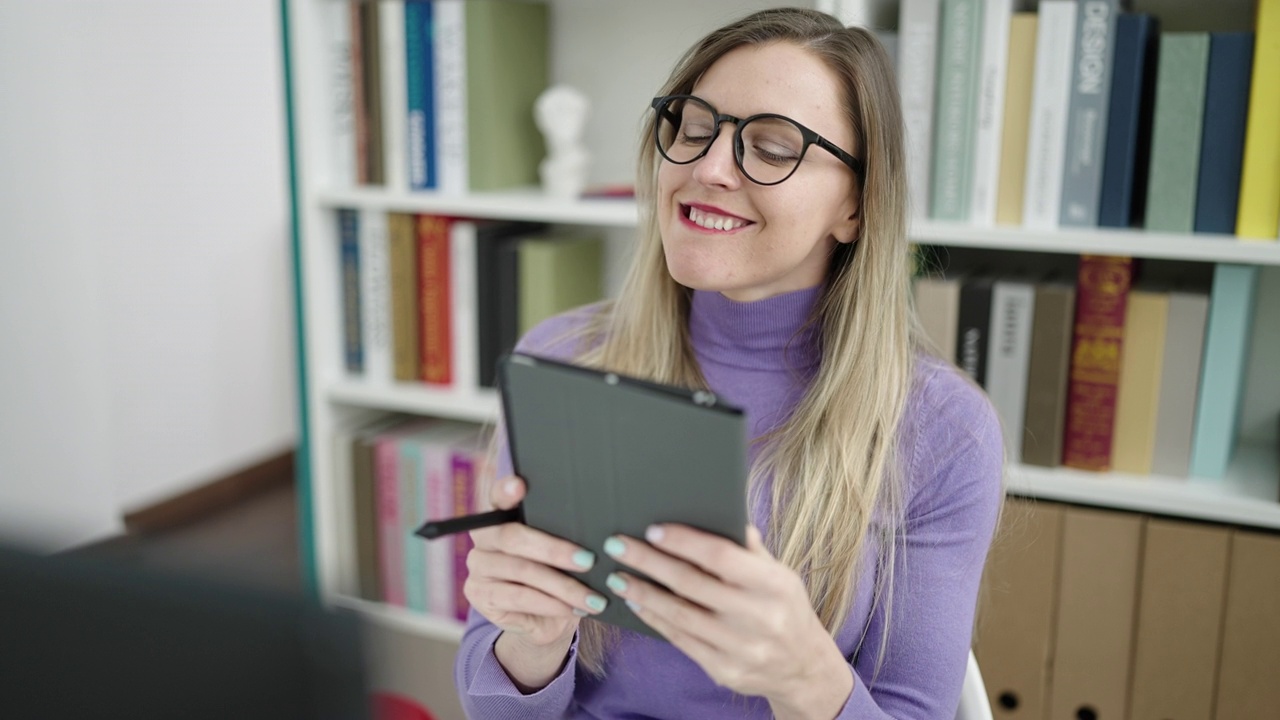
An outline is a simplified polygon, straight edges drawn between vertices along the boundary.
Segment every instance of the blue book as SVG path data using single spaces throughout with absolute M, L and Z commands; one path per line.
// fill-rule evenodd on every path
M 1191 457 L 1191 476 L 1219 479 L 1224 476 L 1234 451 L 1252 326 L 1258 267 L 1250 265 L 1218 264 L 1215 268 L 1211 292 Z
M 1062 227 L 1097 227 L 1106 136 L 1104 130 L 1108 121 L 1117 15 L 1125 4 L 1119 0 L 1083 0 L 1078 7 L 1074 58 L 1065 150 L 1065 158 L 1059 222 Z
M 437 185 L 435 162 L 435 122 L 433 69 L 432 16 L 432 4 L 424 0 L 409 0 L 404 4 L 406 43 L 406 69 L 408 112 L 408 146 L 410 174 L 409 181 L 410 187 L 415 190 L 434 189 Z
M 1098 226 L 1124 228 L 1141 223 L 1144 215 L 1154 101 L 1160 21 L 1154 15 L 1121 13 L 1117 19 L 1110 102 L 1098 219 Z
M 343 336 L 345 369 L 352 374 L 363 374 L 362 314 L 361 310 L 358 211 L 351 209 L 338 209 L 337 214 L 340 244 L 342 283 L 340 290 L 343 306 Z
M 1202 139 L 1194 228 L 1196 232 L 1231 234 L 1235 233 L 1249 100 L 1254 41 L 1253 32 L 1216 32 L 1210 34 L 1210 47 L 1206 84 L 1205 111 Z

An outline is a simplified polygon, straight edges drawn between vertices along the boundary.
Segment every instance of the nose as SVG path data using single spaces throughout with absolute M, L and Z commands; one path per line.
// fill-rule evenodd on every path
M 734 152 L 734 126 L 726 127 L 722 123 L 705 155 L 695 162 L 693 177 L 702 184 L 727 188 L 739 187 L 743 179 L 737 167 Z

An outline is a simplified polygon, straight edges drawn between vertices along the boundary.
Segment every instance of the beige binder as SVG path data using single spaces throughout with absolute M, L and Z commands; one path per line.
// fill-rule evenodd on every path
M 1277 716 L 1280 712 L 1280 683 L 1276 674 L 1280 668 L 1280 575 L 1280 535 L 1236 530 L 1233 537 L 1217 689 L 1216 720 L 1250 720 Z

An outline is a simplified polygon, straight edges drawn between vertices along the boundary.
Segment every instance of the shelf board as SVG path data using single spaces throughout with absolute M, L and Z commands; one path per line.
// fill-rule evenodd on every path
M 372 384 L 357 380 L 342 380 L 329 386 L 326 394 L 330 401 L 359 407 L 442 417 L 481 423 L 495 422 L 498 418 L 499 404 L 496 391 L 487 389 L 464 392 L 447 388 L 436 389 L 426 385 L 409 383 L 385 384 Z
M 1275 447 L 1267 444 L 1241 444 L 1225 478 L 1218 479 L 1141 476 L 1118 473 L 1095 473 L 1065 468 L 1046 468 L 1024 465 L 1009 468 L 1007 490 L 1011 494 L 1101 507 L 1280 530 L 1280 468 Z
M 332 605 L 353 610 L 377 623 L 385 625 L 394 629 L 446 642 L 459 643 L 465 630 L 465 624 L 452 618 L 443 618 L 412 611 L 404 608 L 343 595 L 329 595 L 328 600 Z
M 627 227 L 635 227 L 638 223 L 636 201 L 628 198 L 606 198 L 575 200 L 560 200 L 548 197 L 536 188 L 462 195 L 445 195 L 429 192 L 391 192 L 376 188 L 347 189 L 317 192 L 318 203 L 330 208 L 356 207 L 397 212 L 421 213 L 479 218 L 537 221 L 555 223 Z
M 1158 233 L 1134 229 L 1077 228 L 1042 231 L 1010 226 L 976 227 L 969 224 L 914 221 L 909 234 L 912 242 L 958 247 L 1074 254 L 1092 254 L 1212 262 L 1229 262 L 1263 265 L 1280 265 L 1280 243 L 1275 240 L 1242 240 L 1231 235 Z

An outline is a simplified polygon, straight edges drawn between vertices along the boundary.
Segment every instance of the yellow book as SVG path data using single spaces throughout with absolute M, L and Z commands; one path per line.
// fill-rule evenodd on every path
M 1280 232 L 1280 0 L 1258 0 L 1255 45 L 1236 231 L 1236 235 L 1243 238 L 1261 238 L 1275 240 Z
M 1012 15 L 1009 38 L 1007 80 L 996 214 L 996 223 L 1021 226 L 1023 221 L 1023 207 L 1026 155 L 1034 82 L 1034 65 L 1038 15 L 1033 12 L 1019 12 Z
M 1146 475 L 1150 474 L 1153 458 L 1169 300 L 1168 293 L 1135 290 L 1130 292 L 1127 303 L 1119 382 L 1116 403 L 1112 466 L 1114 471 Z

